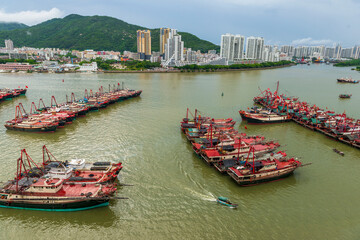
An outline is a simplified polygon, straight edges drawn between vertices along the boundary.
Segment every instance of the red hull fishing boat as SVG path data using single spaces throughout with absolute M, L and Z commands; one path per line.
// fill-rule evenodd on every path
M 264 137 L 260 136 L 248 136 L 235 130 L 232 126 L 226 129 L 222 128 L 218 129 L 215 127 L 217 123 L 210 118 L 205 118 L 211 121 L 200 121 L 203 117 L 194 116 L 193 124 L 195 127 L 187 125 L 191 121 L 188 117 L 189 110 L 187 110 L 187 115 L 181 123 L 181 130 L 185 133 L 188 140 L 192 143 L 194 152 L 204 159 L 210 166 L 214 166 L 220 173 L 227 173 L 241 185 L 254 185 L 262 182 L 271 181 L 288 176 L 298 167 L 302 164 L 293 158 L 288 159 L 285 152 L 274 153 L 273 151 L 281 145 L 272 141 L 265 141 Z M 228 119 L 219 120 L 223 124 L 232 120 Z M 249 158 L 252 157 L 252 165 Z M 247 161 L 244 160 L 247 154 Z
M 283 160 L 281 161 L 276 159 L 270 160 L 265 160 L 255 161 L 254 156 L 254 150 L 252 149 L 253 160 L 251 164 L 247 161 L 243 166 L 234 167 L 230 167 L 226 172 L 241 186 L 249 186 L 274 181 L 287 177 L 293 173 L 297 168 L 301 166 L 301 162 L 292 158 L 288 160 Z
M 50 177 L 43 166 L 37 165 L 23 149 L 20 157 L 17 161 L 17 171 L 15 179 L 7 182 L 0 189 L 0 207 L 22 209 L 53 211 L 76 211 L 89 209 L 108 205 L 109 201 L 116 190 L 114 184 L 84 183 L 79 183 L 60 177 L 56 178 Z
M 17 88 L 19 89 L 10 89 L 6 88 L 4 89 L 0 89 L 0 101 L 5 100 L 11 99 L 15 97 L 17 97 L 21 95 L 25 95 L 27 90 L 27 85 L 25 89 Z
M 122 100 L 139 96 L 143 92 L 139 90 L 119 89 L 119 88 L 111 90 L 109 84 L 109 92 L 104 92 L 102 87 L 94 94 L 90 90 L 90 96 L 87 95 L 87 90 L 85 90 L 86 96 L 83 100 L 76 101 L 74 93 L 72 92 L 70 102 L 67 97 L 66 103 L 58 104 L 54 96 L 51 97 L 51 107 L 46 107 L 42 99 L 40 99 L 38 107 L 36 107 L 34 103 L 32 103 L 30 112 L 28 115 L 21 103 L 16 108 L 15 115 L 15 119 L 6 122 L 5 127 L 9 130 L 13 130 L 31 132 L 54 132 L 58 127 L 62 127 L 73 122 L 77 116 L 85 116 L 88 111 L 106 107 L 109 104 Z M 24 91 L 19 90 L 20 93 Z
M 339 141 L 360 149 L 360 143 L 358 135 L 360 134 L 360 120 L 356 120 L 347 116 L 345 113 L 341 114 L 337 114 L 334 112 L 327 109 L 323 109 L 315 105 L 312 105 L 306 102 L 299 101 L 298 98 L 290 98 L 283 95 L 278 95 L 276 90 L 273 94 L 268 88 L 268 90 L 262 91 L 260 95 L 254 98 L 254 102 L 261 105 L 267 109 L 277 112 L 285 112 L 290 116 L 292 120 L 300 125 L 312 130 L 317 131 Z
M 225 119 L 216 119 L 208 117 L 202 116 L 200 115 L 198 110 L 196 108 L 194 115 L 193 115 L 189 109 L 188 107 L 187 109 L 186 116 L 181 123 L 181 128 L 184 133 L 185 129 L 192 128 L 198 128 L 199 125 L 203 126 L 203 128 L 208 127 L 212 124 L 214 128 L 227 128 L 232 129 L 236 122 L 231 118 Z M 189 114 L 192 115 L 193 119 L 189 119 Z
M 21 103 L 16 107 L 15 115 L 15 119 L 8 121 L 5 123 L 5 127 L 9 130 L 13 130 L 31 132 L 51 132 L 55 131 L 59 124 L 59 123 L 56 119 L 43 117 L 36 117 L 32 118 L 26 113 L 24 108 Z

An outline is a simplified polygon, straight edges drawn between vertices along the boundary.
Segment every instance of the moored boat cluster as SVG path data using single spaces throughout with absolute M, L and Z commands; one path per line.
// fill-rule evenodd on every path
M 15 179 L 8 181 L 0 187 L 0 207 L 40 210 L 53 211 L 70 211 L 83 210 L 108 205 L 110 199 L 114 198 L 113 196 L 117 190 L 115 182 L 122 168 L 122 163 L 100 162 L 88 163 L 83 159 L 73 159 L 69 161 L 59 161 L 53 156 L 45 146 L 43 146 L 43 162 L 36 164 L 23 148 L 21 155 L 17 162 L 17 170 Z
M 296 168 L 302 166 L 301 162 L 293 158 L 289 158 L 284 151 L 274 152 L 280 146 L 278 142 L 268 141 L 262 136 L 249 136 L 244 133 L 240 133 L 233 128 L 235 122 L 231 118 L 225 119 L 215 119 L 199 115 L 196 109 L 195 114 L 192 119 L 189 119 L 189 109 L 187 109 L 187 115 L 181 123 L 181 129 L 191 144 L 195 153 L 207 163 L 222 173 L 226 173 L 234 179 L 239 185 L 244 186 L 255 185 L 264 182 L 272 181 L 289 176 Z
M 70 101 L 67 99 L 66 103 L 58 104 L 54 96 L 51 99 L 51 107 L 46 107 L 42 99 L 40 99 L 38 106 L 33 102 L 31 106 L 30 113 L 27 113 L 21 103 L 16 107 L 15 114 L 15 118 L 5 123 L 5 127 L 9 130 L 13 130 L 33 132 L 54 132 L 59 127 L 65 126 L 65 124 L 70 123 L 78 116 L 84 116 L 88 112 L 94 110 L 98 110 L 119 101 L 139 96 L 142 92 L 141 90 L 133 90 L 114 88 L 112 91 L 104 92 L 102 87 L 94 95 L 91 90 L 89 94 L 85 89 L 85 97 L 79 100 L 75 100 L 75 95 L 72 93 Z
M 0 102 L 4 100 L 13 99 L 11 98 L 17 97 L 21 95 L 25 95 L 27 90 L 27 87 L 23 89 L 19 88 L 17 89 L 10 89 L 6 88 L 4 89 L 0 89 Z
M 317 131 L 337 140 L 357 148 L 360 148 L 360 120 L 351 118 L 344 112 L 343 114 L 339 114 L 327 109 L 323 109 L 315 105 L 299 101 L 298 98 L 291 97 L 287 97 L 284 95 L 279 95 L 276 90 L 274 93 L 269 90 L 264 90 L 261 95 L 254 98 L 255 103 L 263 106 L 268 111 L 278 115 L 283 114 L 289 116 L 292 120 L 300 125 L 315 131 Z

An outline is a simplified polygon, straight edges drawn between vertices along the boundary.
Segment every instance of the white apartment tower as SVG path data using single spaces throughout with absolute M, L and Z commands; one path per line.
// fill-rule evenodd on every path
M 341 58 L 341 54 L 342 48 L 340 45 L 341 44 L 337 44 L 334 51 L 334 58 L 339 59 Z
M 240 35 L 233 35 L 228 33 L 226 34 L 221 36 L 221 42 L 220 57 L 224 58 L 228 61 L 237 61 L 243 59 L 245 37 Z
M 175 62 L 184 61 L 184 43 L 181 39 L 181 35 L 178 34 L 176 29 L 171 29 L 169 33 L 169 37 L 166 42 L 165 47 L 165 58 L 164 56 L 165 61 L 174 60 Z
M 248 37 L 246 41 L 246 58 L 248 59 L 261 60 L 263 56 L 264 46 L 264 39 L 261 37 Z
M 9 39 L 7 40 L 5 40 L 5 46 L 6 50 L 14 50 L 13 41 Z
M 359 59 L 360 50 L 360 46 L 354 46 L 352 50 L 351 57 L 351 58 L 358 59 Z

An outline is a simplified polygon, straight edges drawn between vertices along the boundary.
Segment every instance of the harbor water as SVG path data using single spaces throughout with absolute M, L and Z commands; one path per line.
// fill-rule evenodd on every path
M 267 70 L 209 73 L 149 73 L 117 74 L 56 74 L 16 73 L 0 75 L 0 87 L 15 88 L 29 86 L 26 95 L 0 103 L 0 124 L 14 118 L 16 105 L 21 102 L 28 111 L 32 102 L 38 103 L 40 97 L 49 106 L 51 95 L 55 96 L 58 103 L 63 101 L 74 92 L 77 98 L 83 98 L 85 89 L 96 91 L 102 85 L 105 90 L 121 81 L 127 88 L 144 90 L 140 97 L 117 103 L 97 112 L 92 112 L 53 133 L 26 133 L 7 130 L 0 125 L 0 183 L 15 178 L 17 158 L 24 147 L 35 162 L 42 161 L 41 148 L 45 144 L 58 160 L 69 160 L 73 158 L 83 158 L 89 161 L 122 161 L 124 168 L 121 174 L 121 182 L 132 186 L 120 186 L 116 196 L 126 196 L 129 200 L 111 200 L 109 207 L 77 212 L 49 212 L 20 210 L 0 208 L 0 239 L 186 239 L 360 239 L 360 208 L 356 206 L 360 196 L 358 189 L 360 182 L 360 151 L 290 122 L 270 125 L 248 125 L 241 121 L 238 111 L 253 106 L 252 98 L 267 88 L 274 90 L 279 80 L 279 92 L 340 113 L 346 112 L 350 117 L 359 118 L 360 84 L 338 84 L 335 78 L 352 76 L 356 80 L 360 79 L 360 74 L 347 68 L 338 68 L 323 64 L 312 64 Z M 303 163 L 314 163 L 309 166 L 297 169 L 293 175 L 283 180 L 251 187 L 239 187 L 229 176 L 219 174 L 215 169 L 208 166 L 195 155 L 179 127 L 188 107 L 192 110 L 199 109 L 201 114 L 218 118 L 232 118 L 237 121 L 235 128 L 250 135 L 263 135 L 268 139 L 278 140 L 289 156 L 299 157 Z M 238 209 L 231 209 L 216 203 L 216 196 L 226 196 L 239 205 Z M 337 98 L 340 93 L 351 93 L 353 98 L 342 100 Z M 345 152 L 344 157 L 332 152 L 333 147 Z

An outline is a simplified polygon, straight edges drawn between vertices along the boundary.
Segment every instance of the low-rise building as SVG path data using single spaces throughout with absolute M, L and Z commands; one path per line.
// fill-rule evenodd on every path
M 7 63 L 5 64 L 0 64 L 0 70 L 10 71 L 14 70 L 15 71 L 25 71 L 33 69 L 34 65 L 31 65 L 27 63 Z
M 96 62 L 91 62 L 93 63 L 85 64 L 85 63 L 81 65 L 79 71 L 86 72 L 94 72 L 98 70 L 98 67 Z

